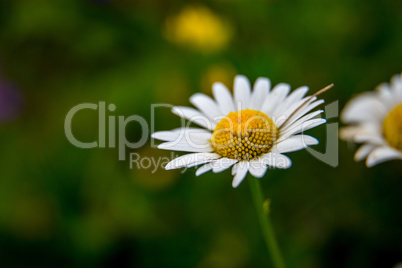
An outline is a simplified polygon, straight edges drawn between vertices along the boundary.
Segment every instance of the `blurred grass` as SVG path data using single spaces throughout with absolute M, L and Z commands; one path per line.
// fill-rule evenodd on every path
M 329 1 L 205 1 L 202 5 L 229 23 L 234 32 L 227 44 L 217 51 L 206 51 L 184 44 L 170 42 L 165 36 L 166 20 L 177 15 L 189 5 L 184 2 L 114 0 L 110 1 L 48 0 L 39 3 L 26 0 L 0 2 L 0 84 L 11 82 L 23 93 L 25 102 L 18 118 L 0 125 L 0 267 L 11 267 L 98 266 L 143 267 L 260 267 L 269 265 L 247 184 L 233 190 L 230 185 L 231 177 L 228 171 L 220 174 L 206 174 L 196 179 L 193 171 L 159 171 L 154 175 L 148 170 L 129 170 L 129 161 L 119 161 L 117 148 L 91 149 L 77 149 L 66 140 L 63 127 L 65 115 L 75 105 L 85 102 L 115 104 L 117 109 L 107 115 L 124 116 L 138 114 L 150 121 L 150 103 L 168 103 L 176 105 L 189 105 L 188 98 L 199 90 L 211 95 L 211 83 L 217 79 L 230 86 L 235 73 L 245 74 L 253 81 L 259 76 L 268 76 L 273 83 L 286 82 L 293 86 L 309 85 L 312 93 L 333 81 L 336 87 L 324 96 L 328 103 L 338 99 L 342 106 L 352 95 L 369 90 L 401 70 L 402 25 L 401 2 L 396 0 L 376 1 L 351 0 Z M 391 267 L 402 259 L 400 204 L 402 200 L 401 166 L 399 162 L 390 162 L 370 169 L 352 160 L 354 149 L 340 142 L 340 165 L 336 168 L 329 167 L 304 151 L 289 154 L 294 164 L 290 170 L 269 170 L 262 183 L 265 194 L 272 200 L 271 212 L 288 267 Z M 81 140 L 92 141 L 98 137 L 97 112 L 84 111 L 74 119 L 73 131 Z M 156 131 L 179 127 L 180 120 L 166 109 L 157 110 Z M 170 153 L 147 147 L 136 151 L 144 156 L 170 157 Z M 134 124 L 128 126 L 127 135 L 133 141 L 139 139 L 141 129 Z M 325 140 L 325 127 L 309 131 L 321 140 Z M 325 151 L 323 141 L 317 148 Z

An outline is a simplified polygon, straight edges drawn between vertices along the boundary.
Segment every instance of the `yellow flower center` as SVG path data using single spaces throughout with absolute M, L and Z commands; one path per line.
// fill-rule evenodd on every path
M 259 111 L 246 109 L 236 112 L 231 112 L 217 124 L 210 141 L 213 149 L 218 154 L 224 157 L 239 160 L 250 160 L 260 156 L 270 151 L 278 137 L 278 129 L 272 120 L 265 114 Z
M 402 151 L 402 103 L 397 106 L 388 114 L 384 120 L 383 125 L 383 134 L 385 139 L 390 146 L 398 150 Z

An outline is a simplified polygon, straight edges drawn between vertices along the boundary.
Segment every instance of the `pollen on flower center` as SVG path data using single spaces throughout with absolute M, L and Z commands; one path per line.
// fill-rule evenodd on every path
M 279 132 L 277 127 L 273 121 L 265 114 L 259 111 L 246 109 L 236 112 L 232 112 L 230 113 L 218 123 L 213 133 L 212 139 L 210 140 L 212 147 L 216 153 L 224 157 L 239 160 L 250 160 L 269 152 L 277 138 Z
M 383 125 L 383 134 L 385 139 L 390 146 L 398 150 L 402 151 L 402 103 L 397 106 L 388 114 L 384 120 Z

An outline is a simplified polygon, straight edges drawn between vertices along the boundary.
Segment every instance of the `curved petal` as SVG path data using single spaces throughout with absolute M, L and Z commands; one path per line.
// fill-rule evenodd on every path
M 234 83 L 234 105 L 237 111 L 242 110 L 248 108 L 251 91 L 251 87 L 249 81 L 245 76 L 241 75 L 237 75 L 235 78 Z
M 366 136 L 380 136 L 381 134 L 381 127 L 378 123 L 374 123 L 368 122 L 370 123 L 365 123 L 357 125 L 349 126 L 341 128 L 339 134 L 340 138 L 347 141 L 351 140 L 355 141 L 355 137 L 360 135 L 361 136 L 365 137 Z
M 341 120 L 346 123 L 358 123 L 363 121 L 374 120 L 381 120 L 386 114 L 387 109 L 384 105 L 378 98 L 374 92 L 368 92 L 360 95 L 350 100 L 346 105 L 341 114 Z
M 233 101 L 232 96 L 226 86 L 221 83 L 214 83 L 213 86 L 213 93 L 216 101 L 223 115 L 226 115 L 230 113 L 235 111 L 235 109 Z
M 258 159 L 250 161 L 249 166 L 249 173 L 255 177 L 260 178 L 264 176 L 267 170 L 267 165 L 265 165 L 261 159 Z
M 376 145 L 368 144 L 364 144 L 363 146 L 362 144 L 356 152 L 354 156 L 354 160 L 356 161 L 360 161 L 367 157 L 370 152 L 376 147 Z
M 240 162 L 236 164 L 235 164 L 233 168 L 236 170 L 232 183 L 233 188 L 237 188 L 244 179 L 246 177 L 248 169 L 248 162 Z
M 390 85 L 392 92 L 393 95 L 398 102 L 401 102 L 402 100 L 402 74 L 396 74 L 398 75 L 394 75 L 391 79 L 391 83 Z
M 237 165 L 234 165 L 231 172 L 232 176 L 234 176 L 237 172 Z
M 172 112 L 180 117 L 188 120 L 205 128 L 213 131 L 216 125 L 216 122 L 214 122 L 197 110 L 193 108 L 180 106 L 179 106 L 172 108 Z
M 212 170 L 212 163 L 208 163 L 204 165 L 197 169 L 195 175 L 198 176 L 199 176 L 211 170 Z
M 398 103 L 398 98 L 395 97 L 388 85 L 389 84 L 383 83 L 379 85 L 376 88 L 378 96 L 382 102 L 383 102 L 386 107 L 391 107 Z
M 208 132 L 198 132 L 182 130 L 178 132 L 175 132 L 178 134 L 177 138 L 173 140 L 168 142 L 168 143 L 172 145 L 179 144 L 188 144 L 188 145 L 196 148 L 200 147 L 204 147 L 210 143 L 209 141 L 212 137 L 212 133 Z
M 292 152 L 307 148 L 309 146 L 318 144 L 319 142 L 317 139 L 311 136 L 307 135 L 295 135 L 279 143 L 275 146 L 275 150 L 279 153 L 283 153 Z
M 184 167 L 192 167 L 197 165 L 206 163 L 219 158 L 220 157 L 218 154 L 212 153 L 193 153 L 191 154 L 187 154 L 176 158 L 169 162 L 165 167 L 166 170 L 176 169 Z
M 366 162 L 367 167 L 371 167 L 378 164 L 389 160 L 396 159 L 402 159 L 402 153 L 394 149 L 387 146 L 382 146 L 384 147 L 379 147 L 373 150 L 368 156 Z
M 285 132 L 290 129 L 300 125 L 311 119 L 315 117 L 325 111 L 321 110 L 317 110 L 319 111 L 316 111 L 309 113 L 295 121 L 293 124 L 289 125 L 286 127 L 279 127 L 282 132 Z
M 212 152 L 213 150 L 209 141 L 210 140 L 205 137 L 197 137 L 193 136 L 191 140 L 183 138 L 183 139 L 170 142 L 166 142 L 159 145 L 158 146 L 159 149 L 171 150 L 175 151 L 196 152 Z
M 203 134 L 207 135 L 210 134 L 211 136 L 211 132 L 207 130 L 199 128 L 193 128 L 187 127 L 189 128 L 178 128 L 168 131 L 160 131 L 152 133 L 151 136 L 152 138 L 164 141 L 175 141 L 184 137 L 189 137 L 193 134 Z
M 339 133 L 339 138 L 346 141 L 350 141 L 353 140 L 354 136 L 361 131 L 360 127 L 358 126 L 346 126 L 348 127 L 344 127 L 340 128 Z
M 288 94 L 290 90 L 290 85 L 283 83 L 278 83 L 273 89 L 264 102 L 262 106 L 261 111 L 271 117 L 276 108 L 277 107 L 282 103 Z
M 190 102 L 209 118 L 216 122 L 219 122 L 221 116 L 223 115 L 218 106 L 213 99 L 206 95 L 201 93 L 197 93 L 190 97 Z
M 290 118 L 285 121 L 287 122 L 282 122 L 282 125 L 280 125 L 281 128 L 285 128 L 290 126 L 291 125 L 300 118 L 319 105 L 325 102 L 323 101 L 325 100 L 316 100 L 316 97 L 314 97 L 309 100 L 310 97 L 306 97 L 305 99 L 309 101 L 306 104 L 304 99 L 299 102 L 295 104 L 284 113 Z
M 270 152 L 260 157 L 261 161 L 266 165 L 278 168 L 285 169 L 289 168 L 292 164 L 290 158 L 283 154 Z
M 386 142 L 383 137 L 376 134 L 372 134 L 358 133 L 353 137 L 353 141 L 357 143 L 369 143 L 377 145 L 385 145 L 386 143 Z
M 326 119 L 320 118 L 316 119 L 312 119 L 291 129 L 281 132 L 280 131 L 280 136 L 278 140 L 278 142 L 280 142 L 287 139 L 293 135 L 306 131 L 310 129 L 318 126 L 322 124 L 326 123 Z
M 212 162 L 212 170 L 214 173 L 218 173 L 223 171 L 229 168 L 234 165 L 234 164 L 238 162 L 238 161 L 234 159 L 225 158 L 221 158 Z
M 276 118 L 282 115 L 290 106 L 299 101 L 302 99 L 309 89 L 307 86 L 302 86 L 304 87 L 300 87 L 293 91 L 283 102 L 284 103 L 280 103 L 275 110 L 272 115 L 272 117 Z
M 259 77 L 254 84 L 253 93 L 252 91 L 249 107 L 250 109 L 259 110 L 261 109 L 262 105 L 264 102 L 269 93 L 271 84 L 269 78 Z

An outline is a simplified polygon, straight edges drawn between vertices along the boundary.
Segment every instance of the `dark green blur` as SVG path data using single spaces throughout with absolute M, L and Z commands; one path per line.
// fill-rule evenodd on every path
M 0 1 L 0 84 L 15 91 L 13 116 L 7 114 L 0 123 L 0 267 L 269 267 L 271 263 L 262 238 L 247 181 L 232 189 L 230 171 L 196 177 L 194 168 L 184 172 L 130 168 L 129 153 L 137 153 L 144 157 L 172 157 L 170 152 L 151 148 L 150 140 L 140 149 L 126 149 L 127 161 L 118 161 L 118 148 L 79 149 L 70 143 L 64 133 L 65 116 L 71 108 L 80 103 L 114 103 L 117 109 L 106 116 L 140 115 L 151 122 L 151 103 L 190 105 L 188 99 L 195 92 L 211 93 L 211 79 L 219 68 L 229 80 L 226 84 L 231 88 L 234 73 L 244 74 L 253 81 L 260 76 L 269 77 L 273 84 L 286 81 L 294 88 L 308 84 L 311 94 L 332 82 L 336 86 L 324 95 L 327 104 L 339 100 L 339 110 L 355 94 L 373 89 L 402 70 L 402 2 L 397 0 L 332 0 L 212 1 L 198 2 L 229 23 L 233 33 L 227 45 L 220 50 L 207 52 L 171 42 L 164 35 L 166 18 L 176 15 L 189 4 L 185 1 L 145 0 L 138 1 L 52 0 L 40 1 Z M 294 163 L 289 170 L 269 170 L 261 181 L 265 196 L 271 200 L 270 211 L 287 267 L 391 267 L 402 260 L 402 162 L 392 161 L 367 170 L 363 162 L 352 161 L 357 146 L 339 142 L 339 167 L 328 166 L 304 150 L 288 154 Z M 85 110 L 78 113 L 73 122 L 73 134 L 82 141 L 95 141 L 98 135 L 97 111 Z M 155 130 L 173 129 L 180 125 L 180 120 L 165 108 L 156 110 Z M 322 141 L 315 149 L 325 152 L 325 125 L 308 132 Z M 130 141 L 141 138 L 141 128 L 135 123 L 128 125 L 125 134 Z M 339 122 L 334 117 L 329 123 Z

